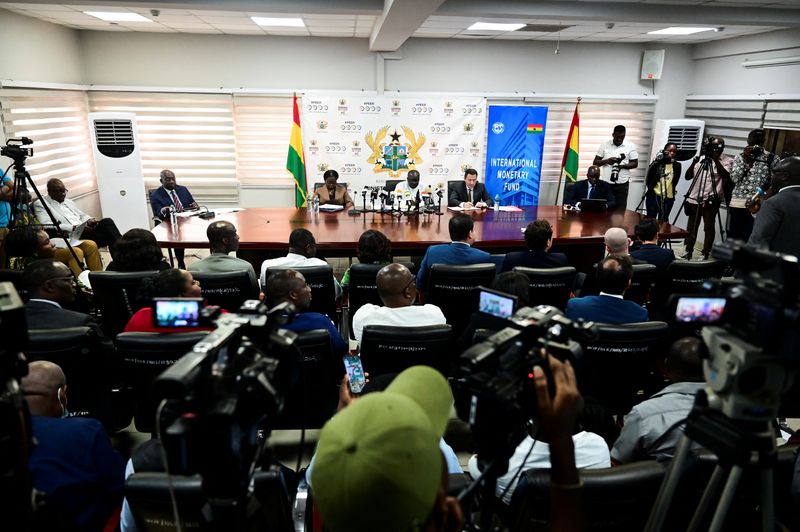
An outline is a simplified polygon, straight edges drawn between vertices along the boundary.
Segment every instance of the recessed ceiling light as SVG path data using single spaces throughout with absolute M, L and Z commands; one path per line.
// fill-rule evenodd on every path
M 495 23 L 477 22 L 466 29 L 468 30 L 478 30 L 501 31 L 516 31 L 525 26 L 525 24 L 509 23 Z
M 711 31 L 716 31 L 716 28 L 706 27 L 669 27 L 664 29 L 653 31 L 648 32 L 648 34 L 657 35 L 689 35 L 702 32 Z
M 249 18 L 258 25 L 264 27 L 306 27 L 302 19 L 303 18 L 283 18 L 261 17 L 254 16 Z
M 92 12 L 88 11 L 83 13 L 98 18 L 105 21 L 114 22 L 151 22 L 153 21 L 137 13 L 127 12 Z

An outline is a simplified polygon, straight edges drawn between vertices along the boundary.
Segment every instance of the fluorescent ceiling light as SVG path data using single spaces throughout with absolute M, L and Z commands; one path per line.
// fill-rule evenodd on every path
M 656 35 L 689 35 L 702 32 L 711 31 L 716 31 L 718 28 L 704 27 L 669 27 L 661 30 L 651 31 L 647 34 Z
M 137 13 L 127 12 L 95 12 L 87 11 L 83 13 L 98 18 L 105 21 L 114 22 L 151 22 L 153 21 Z
M 306 27 L 302 19 L 303 18 L 283 18 L 261 17 L 254 16 L 249 18 L 258 25 L 264 27 Z
M 495 23 L 477 22 L 466 29 L 468 30 L 477 30 L 500 31 L 515 31 L 523 28 L 526 24 L 510 23 Z

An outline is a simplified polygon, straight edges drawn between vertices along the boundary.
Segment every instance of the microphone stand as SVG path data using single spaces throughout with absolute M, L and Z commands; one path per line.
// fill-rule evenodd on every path
M 443 191 L 439 190 L 437 193 L 438 198 L 436 212 L 434 213 L 438 216 L 442 216 L 443 214 L 442 210 L 441 209 L 441 204 L 443 195 Z
M 355 201 L 353 207 L 348 210 L 348 215 L 357 216 L 363 214 L 367 212 L 366 205 L 366 199 L 365 201 L 366 194 L 366 190 L 362 191 L 363 205 L 363 209 L 358 209 L 355 205 Z

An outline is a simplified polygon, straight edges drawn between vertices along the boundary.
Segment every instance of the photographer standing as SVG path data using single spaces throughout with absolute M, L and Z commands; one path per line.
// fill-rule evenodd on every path
M 648 170 L 646 178 L 646 209 L 648 217 L 656 217 L 660 221 L 666 222 L 673 206 L 678 182 L 681 172 L 681 164 L 674 160 L 677 152 L 677 145 L 673 143 L 668 143 L 651 164 Z
M 630 170 L 638 167 L 638 153 L 635 145 L 631 142 L 624 142 L 626 134 L 626 129 L 624 125 L 616 125 L 613 131 L 612 140 L 600 145 L 592 164 L 601 168 L 608 167 L 610 169 L 603 169 L 604 175 L 604 180 L 609 182 L 614 195 L 617 209 L 624 211 L 627 207 L 627 203 L 630 175 Z
M 733 190 L 729 207 L 729 238 L 748 240 L 753 228 L 753 217 L 749 208 L 760 203 L 759 197 L 764 195 L 771 185 L 772 170 L 780 160 L 776 155 L 764 150 L 763 145 L 765 138 L 764 129 L 755 129 L 748 134 L 747 144 L 742 153 L 734 158 L 733 167 L 730 173 L 730 177 L 735 186 Z

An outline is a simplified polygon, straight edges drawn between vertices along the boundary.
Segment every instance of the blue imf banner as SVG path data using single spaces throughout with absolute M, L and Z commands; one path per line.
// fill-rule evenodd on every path
M 541 169 L 548 107 L 516 106 L 489 106 L 485 180 L 487 190 L 493 199 L 500 195 L 501 205 L 533 206 L 538 204 Z

